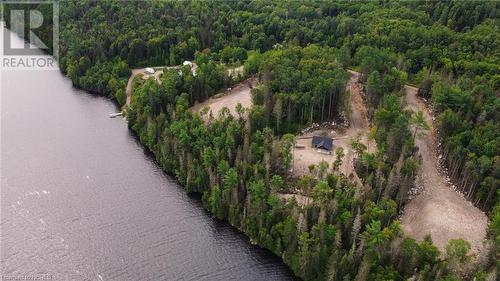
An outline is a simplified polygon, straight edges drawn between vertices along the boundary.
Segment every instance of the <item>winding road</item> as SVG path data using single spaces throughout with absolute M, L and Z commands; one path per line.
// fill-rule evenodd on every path
M 351 107 L 350 118 L 350 128 L 349 126 L 350 135 L 354 135 L 358 132 L 366 132 L 369 128 L 369 124 L 367 110 L 363 98 L 361 94 L 363 91 L 363 85 L 359 81 L 360 77 L 360 73 L 352 70 L 348 70 L 351 76 L 346 86 L 346 91 L 350 92 L 350 101 Z
M 446 175 L 439 173 L 436 152 L 435 133 L 432 119 L 423 101 L 417 96 L 418 88 L 405 85 L 407 109 L 417 112 L 422 111 L 431 129 L 416 139 L 416 145 L 422 158 L 422 163 L 417 183 L 421 188 L 422 192 L 408 202 L 400 219 L 403 230 L 409 236 L 421 241 L 429 233 L 434 243 L 440 250 L 444 250 L 449 240 L 461 238 L 469 242 L 474 252 L 479 253 L 482 249 L 482 242 L 485 238 L 488 221 L 486 214 L 474 206 L 459 193 L 454 190 L 445 180 Z M 366 134 L 369 129 L 369 123 L 361 94 L 363 86 L 358 82 L 359 72 L 348 70 L 352 75 L 346 89 L 351 93 L 350 100 L 351 104 L 350 121 L 350 127 L 344 134 L 351 137 L 360 134 Z M 344 162 L 348 162 L 350 158 L 348 150 Z M 351 167 L 352 163 L 343 163 L 343 166 Z M 335 145 L 342 145 L 338 139 Z M 364 135 L 361 140 L 366 141 Z
M 407 203 L 401 219 L 401 225 L 406 234 L 418 240 L 422 240 L 429 233 L 435 245 L 443 251 L 450 239 L 461 238 L 471 243 L 472 249 L 476 252 L 480 252 L 482 248 L 482 242 L 486 235 L 488 220 L 487 216 L 459 193 L 453 190 L 445 180 L 444 175 L 439 173 L 435 149 L 436 147 L 435 133 L 432 119 L 423 101 L 417 97 L 418 88 L 406 85 L 406 99 L 408 108 L 414 112 L 422 111 L 431 129 L 416 139 L 416 144 L 422 157 L 421 170 L 421 181 L 417 181 L 423 188 L 422 192 L 413 199 Z
M 178 69 L 184 65 L 177 65 L 175 66 L 165 66 L 149 67 L 132 69 L 132 72 L 130 77 L 129 78 L 126 88 L 126 107 L 130 106 L 131 99 L 132 95 L 132 90 L 134 78 L 139 74 L 147 75 L 149 79 L 149 77 L 153 76 L 158 83 L 158 84 L 162 84 L 161 83 L 160 75 L 163 74 L 164 70 L 174 69 Z M 153 75 L 145 73 L 147 68 L 151 68 L 155 70 L 155 72 Z M 193 74 L 195 74 L 196 73 L 197 65 L 193 62 L 192 69 Z

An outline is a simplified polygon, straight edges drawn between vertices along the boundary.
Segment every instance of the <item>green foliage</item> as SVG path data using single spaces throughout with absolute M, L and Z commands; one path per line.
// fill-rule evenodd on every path
M 248 57 L 244 65 L 244 67 L 245 73 L 250 74 L 254 74 L 258 72 L 259 68 L 262 63 L 262 56 L 260 52 L 256 51 L 249 51 L 248 53 Z
M 272 190 L 277 191 L 282 191 L 283 187 L 284 189 L 285 184 L 281 176 L 279 175 L 273 175 L 273 176 L 271 179 L 271 186 Z
M 293 159 L 293 151 L 292 151 L 294 144 L 294 136 L 291 134 L 286 134 L 282 136 L 280 143 L 280 155 L 283 160 L 282 164 L 285 171 L 288 171 L 291 167 Z
M 225 47 L 225 48 L 221 50 L 219 54 L 220 58 L 221 61 L 225 63 L 240 63 L 244 62 L 247 58 L 247 54 L 246 50 L 240 47 Z
M 465 272 L 467 267 L 467 263 L 471 260 L 471 256 L 469 254 L 471 247 L 468 242 L 461 239 L 450 239 L 446 247 L 446 262 L 448 273 L 458 276 L 463 276 Z
M 499 199 L 497 191 L 500 178 L 498 165 L 500 152 L 499 146 L 500 136 L 499 118 L 497 113 L 499 104 L 492 87 L 486 83 L 477 85 L 471 79 L 461 79 L 454 85 L 443 83 L 435 83 L 432 88 L 433 103 L 438 112 L 437 123 L 444 143 L 443 147 L 444 159 L 451 172 L 451 177 L 455 179 L 464 193 L 481 207 L 487 210 L 491 209 Z
M 275 115 L 273 119 L 274 125 L 279 132 L 285 132 L 292 131 L 298 125 L 305 125 L 338 117 L 342 110 L 347 73 L 336 63 L 335 50 L 328 48 L 322 48 L 316 45 L 310 45 L 304 48 L 299 47 L 272 50 L 264 53 L 260 67 L 260 74 L 263 78 L 265 86 L 262 93 L 262 101 L 257 103 L 264 106 L 266 116 Z
M 125 105 L 127 97 L 126 94 L 124 90 L 119 89 L 119 90 L 116 91 L 114 96 L 120 106 L 121 106 Z

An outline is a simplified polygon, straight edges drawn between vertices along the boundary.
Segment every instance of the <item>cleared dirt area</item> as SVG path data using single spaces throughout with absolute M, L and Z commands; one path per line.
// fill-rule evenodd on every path
M 485 237 L 488 220 L 487 216 L 459 193 L 453 190 L 445 180 L 445 176 L 439 173 L 435 148 L 435 137 L 431 117 L 424 103 L 417 96 L 418 88 L 406 86 L 408 108 L 414 111 L 422 111 L 431 129 L 415 141 L 422 158 L 421 174 L 417 183 L 423 191 L 408 203 L 401 218 L 402 227 L 406 234 L 418 240 L 422 240 L 426 235 L 430 234 L 436 246 L 443 251 L 450 239 L 462 238 L 470 242 L 474 252 L 479 253 L 482 248 L 482 242 Z M 349 145 L 350 139 L 361 136 L 361 142 L 368 146 L 368 151 L 372 152 L 376 151 L 376 145 L 367 138 L 369 127 L 366 108 L 362 99 L 363 85 L 358 82 L 359 72 L 349 71 L 352 75 L 346 89 L 351 93 L 350 100 L 351 105 L 350 120 L 350 125 L 344 132 L 322 129 L 313 131 L 298 138 L 296 144 L 302 148 L 294 148 L 294 175 L 298 176 L 308 173 L 308 165 L 317 164 L 321 161 L 326 161 L 331 165 L 335 158 L 334 152 L 330 155 L 318 153 L 312 146 L 311 139 L 313 135 L 328 136 L 334 139 L 334 148 L 343 147 L 345 155 L 340 171 L 347 176 L 351 176 L 357 183 L 362 184 L 353 169 L 353 162 L 354 154 Z M 303 204 L 308 204 L 312 201 L 307 197 L 302 195 L 296 195 L 297 201 Z M 280 198 L 289 199 L 294 194 L 281 194 Z
M 432 119 L 424 103 L 417 96 L 418 88 L 406 86 L 408 108 L 414 111 L 422 111 L 431 129 L 416 140 L 416 144 L 422 157 L 422 180 L 417 182 L 423 185 L 421 193 L 408 203 L 401 218 L 402 227 L 407 234 L 418 240 L 424 239 L 425 235 L 430 234 L 436 246 L 443 250 L 450 239 L 461 238 L 470 242 L 473 250 L 478 253 L 482 248 L 482 242 L 485 237 L 488 218 L 482 211 L 475 207 L 460 194 L 452 189 L 446 182 L 443 175 L 439 173 L 435 149 L 435 137 L 433 129 Z
M 333 151 L 331 155 L 321 153 L 316 151 L 316 150 L 312 145 L 312 136 L 304 136 L 296 138 L 293 154 L 294 155 L 293 162 L 293 175 L 298 176 L 302 175 L 307 174 L 309 170 L 308 167 L 313 164 L 316 165 L 322 161 L 326 161 L 326 162 L 331 165 L 335 158 Z M 334 142 L 334 147 L 338 144 Z M 322 136 L 327 136 L 326 134 Z
M 346 86 L 346 91 L 350 91 L 350 101 L 351 107 L 349 119 L 349 127 L 344 130 L 340 129 L 338 130 L 320 129 L 312 131 L 296 138 L 296 145 L 303 148 L 294 148 L 294 159 L 293 172 L 294 176 L 300 176 L 308 173 L 308 167 L 312 164 L 316 165 L 322 161 L 326 161 L 331 166 L 336 157 L 335 152 L 335 148 L 342 147 L 345 155 L 339 171 L 348 176 L 352 175 L 359 185 L 361 182 L 354 172 L 353 165 L 354 154 L 350 146 L 350 140 L 359 136 L 361 142 L 365 144 L 370 152 L 376 151 L 376 144 L 368 139 L 369 124 L 366 107 L 362 95 L 364 87 L 359 81 L 359 73 L 350 71 L 351 76 Z M 327 136 L 333 139 L 333 149 L 331 155 L 326 155 L 318 152 L 312 146 L 312 136 Z
M 203 102 L 195 104 L 190 110 L 195 111 L 201 112 L 207 106 L 209 110 L 205 116 L 205 119 L 209 117 L 211 112 L 213 118 L 217 116 L 222 108 L 227 107 L 233 116 L 237 116 L 236 107 L 239 102 L 244 108 L 250 108 L 252 104 L 251 91 L 258 84 L 258 80 L 255 76 L 239 83 L 232 88 L 227 89 L 225 92 L 216 95 Z
M 317 165 L 322 161 L 326 161 L 331 168 L 336 156 L 335 150 L 339 147 L 342 147 L 344 151 L 344 156 L 342 164 L 339 168 L 339 172 L 352 179 L 361 187 L 362 183 L 354 170 L 353 162 L 355 155 L 350 146 L 351 139 L 359 138 L 360 142 L 366 145 L 369 152 L 373 154 L 376 150 L 376 143 L 368 138 L 369 124 L 366 107 L 362 96 L 364 88 L 359 81 L 359 73 L 349 70 L 351 76 L 346 86 L 346 91 L 350 92 L 350 105 L 351 105 L 348 128 L 330 129 L 322 128 L 310 131 L 296 138 L 295 146 L 293 152 L 293 176 L 298 177 L 309 173 L 309 166 L 313 164 Z M 333 138 L 333 148 L 330 155 L 318 152 L 312 145 L 312 136 L 321 136 Z M 295 195 L 299 205 L 309 204 L 313 200 L 308 197 L 303 195 Z M 279 194 L 279 197 L 286 200 L 290 199 L 295 194 Z

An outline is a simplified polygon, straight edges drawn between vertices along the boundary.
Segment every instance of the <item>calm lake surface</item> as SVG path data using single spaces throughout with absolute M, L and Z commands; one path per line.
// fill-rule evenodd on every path
M 1 72 L 1 204 L 0 239 L 1 243 L 0 266 L 3 279 L 46 275 L 48 280 L 293 280 L 292 274 L 278 257 L 249 243 L 246 237 L 224 223 L 214 220 L 202 207 L 199 199 L 188 196 L 175 180 L 163 173 L 146 153 L 128 129 L 124 120 L 120 118 L 109 119 L 108 114 L 118 110 L 112 101 L 74 89 L 70 81 L 58 71 L 41 71 L 10 70 Z

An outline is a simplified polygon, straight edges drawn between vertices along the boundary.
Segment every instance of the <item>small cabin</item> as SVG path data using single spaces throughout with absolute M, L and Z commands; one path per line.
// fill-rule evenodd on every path
M 333 148 L 333 139 L 328 137 L 317 136 L 313 136 L 312 141 L 312 146 L 318 150 L 318 152 L 326 152 L 330 154 Z
M 156 71 L 152 68 L 146 68 L 145 71 L 147 74 L 154 74 L 155 72 Z

